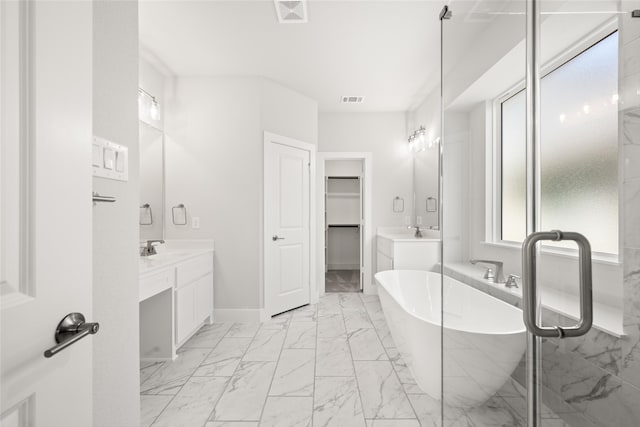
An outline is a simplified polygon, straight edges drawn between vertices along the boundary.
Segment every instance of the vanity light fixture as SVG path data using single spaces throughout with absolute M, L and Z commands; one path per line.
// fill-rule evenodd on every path
M 156 100 L 154 99 L 150 108 L 149 111 L 151 119 L 155 120 L 159 120 L 160 117 L 159 112 L 158 104 Z
M 429 148 L 433 148 L 433 146 L 440 143 L 440 137 L 432 138 L 433 131 L 431 129 L 429 132 L 429 140 L 427 143 L 427 132 L 425 126 L 421 126 L 409 136 L 408 140 L 409 146 L 411 152 L 416 153 L 424 151 Z
M 416 151 L 414 147 L 415 143 L 415 135 L 411 134 L 408 139 L 409 147 L 409 148 L 411 152 L 415 152 Z
M 155 97 L 148 92 L 141 88 L 138 88 L 138 96 L 139 118 L 146 116 L 147 111 L 146 111 L 148 103 L 147 98 L 150 102 L 148 109 L 148 115 L 151 119 L 156 121 L 160 119 L 159 103 L 157 101 Z

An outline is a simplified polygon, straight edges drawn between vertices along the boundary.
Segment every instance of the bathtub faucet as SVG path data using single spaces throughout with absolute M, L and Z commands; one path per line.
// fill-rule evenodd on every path
M 503 262 L 499 261 L 490 260 L 472 259 L 470 261 L 471 264 L 481 263 L 490 264 L 494 265 L 496 269 L 495 274 L 495 283 L 502 284 L 506 283 L 506 280 L 504 276 L 503 269 Z

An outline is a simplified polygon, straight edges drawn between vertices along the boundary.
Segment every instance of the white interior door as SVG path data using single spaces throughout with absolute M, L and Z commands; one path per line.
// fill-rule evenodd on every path
M 265 309 L 270 316 L 310 303 L 310 184 L 310 151 L 287 145 L 288 139 L 265 133 L 265 168 L 264 173 L 265 197 Z
M 7 427 L 90 426 L 92 422 L 92 336 L 81 340 L 50 358 L 44 358 L 44 352 L 55 345 L 54 332 L 63 317 L 72 312 L 80 312 L 92 321 L 91 240 L 92 231 L 91 176 L 92 97 L 92 2 L 2 1 L 0 5 L 0 54 L 2 70 L 0 85 L 0 126 L 2 138 L 0 161 L 0 261 L 1 311 L 0 424 Z

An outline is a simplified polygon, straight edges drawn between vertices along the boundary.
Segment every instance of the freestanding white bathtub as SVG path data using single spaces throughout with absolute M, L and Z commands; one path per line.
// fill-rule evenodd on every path
M 410 369 L 418 385 L 430 396 L 439 400 L 443 397 L 447 405 L 464 408 L 470 408 L 481 405 L 498 391 L 510 376 L 520 361 L 526 347 L 525 330 L 521 310 L 500 300 L 446 276 L 443 283 L 444 301 L 441 296 L 441 274 L 432 272 L 407 270 L 391 270 L 377 273 L 378 292 L 385 317 L 398 350 Z M 441 342 L 444 341 L 444 364 L 441 365 Z M 441 393 L 441 374 L 444 374 L 444 394 Z M 444 327 L 441 332 L 441 315 L 444 320 Z M 443 300 L 445 313 L 440 313 Z

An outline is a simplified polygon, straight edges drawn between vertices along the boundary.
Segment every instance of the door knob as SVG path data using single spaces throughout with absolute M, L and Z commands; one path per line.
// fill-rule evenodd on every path
M 285 239 L 284 237 L 280 237 L 276 235 L 274 235 L 273 237 L 272 235 L 272 240 L 275 241 L 279 240 L 283 240 Z
M 80 313 L 70 313 L 61 320 L 56 329 L 55 338 L 57 345 L 45 351 L 44 356 L 49 358 L 83 338 L 91 334 L 96 334 L 99 329 L 99 324 L 96 322 L 86 322 L 84 316 Z

